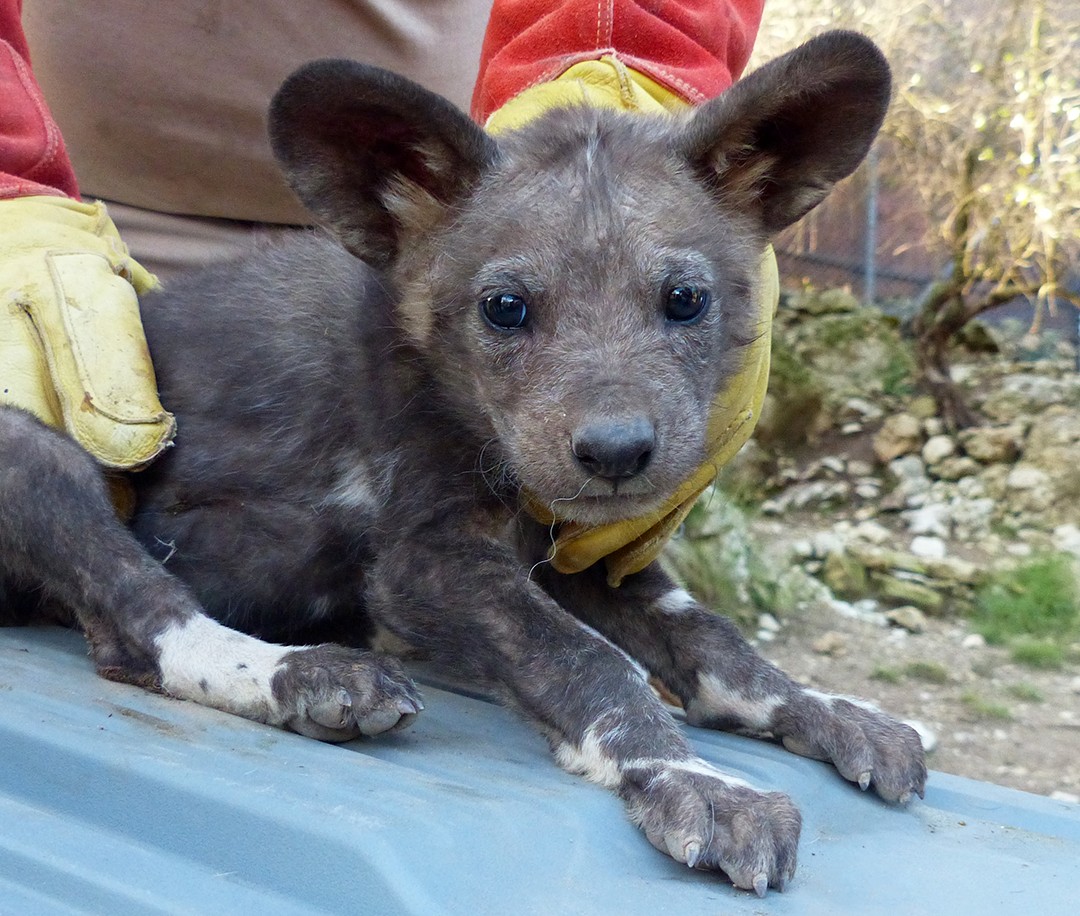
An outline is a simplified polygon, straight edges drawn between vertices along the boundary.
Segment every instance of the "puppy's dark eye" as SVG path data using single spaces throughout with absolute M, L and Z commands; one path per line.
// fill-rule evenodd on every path
M 677 323 L 687 324 L 695 322 L 703 316 L 707 310 L 711 301 L 711 294 L 706 290 L 691 286 L 678 286 L 669 291 L 665 307 L 665 317 L 670 321 Z
M 507 293 L 500 293 L 483 298 L 480 302 L 480 311 L 486 321 L 492 326 L 500 330 L 514 330 L 523 328 L 527 322 L 527 307 L 524 299 L 516 295 Z

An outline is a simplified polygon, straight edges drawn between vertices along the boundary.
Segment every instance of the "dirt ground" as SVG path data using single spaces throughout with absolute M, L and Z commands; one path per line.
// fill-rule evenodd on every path
M 786 620 L 773 641 L 759 644 L 760 652 L 802 683 L 818 689 L 870 699 L 898 718 L 922 722 L 933 734 L 937 743 L 929 758 L 930 768 L 1043 795 L 1080 801 L 1080 664 L 1072 663 L 1057 671 L 1036 670 L 1012 663 L 1006 649 L 974 644 L 963 621 L 931 619 L 924 632 L 916 634 L 844 617 L 825 607 Z

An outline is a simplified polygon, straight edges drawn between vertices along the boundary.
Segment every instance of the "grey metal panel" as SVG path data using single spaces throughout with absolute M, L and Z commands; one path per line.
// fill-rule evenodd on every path
M 78 635 L 48 628 L 0 630 L 0 915 L 67 916 L 71 914 L 239 916 L 506 914 L 813 914 L 1075 915 L 1080 884 L 1080 807 L 933 772 L 926 801 L 897 810 L 845 783 L 829 768 L 760 742 L 689 728 L 693 742 L 705 758 L 762 787 L 787 791 L 799 802 L 805 818 L 799 873 L 787 892 L 760 900 L 709 874 L 691 871 L 654 851 L 608 792 L 557 770 L 542 740 L 509 712 L 480 698 L 427 685 L 424 712 L 412 729 L 373 740 L 327 745 L 96 678 Z

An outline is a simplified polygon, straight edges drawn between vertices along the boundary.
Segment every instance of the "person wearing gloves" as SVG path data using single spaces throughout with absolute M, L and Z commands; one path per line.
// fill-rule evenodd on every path
M 315 57 L 360 57 L 423 81 L 467 106 L 491 0 L 382 0 L 378 2 L 263 0 L 255 17 L 251 5 L 222 5 L 209 13 L 206 3 L 145 4 L 137 0 L 30 0 L 0 0 L 0 404 L 14 404 L 67 431 L 107 469 L 142 468 L 170 445 L 176 432 L 173 418 L 160 404 L 141 325 L 137 297 L 177 270 L 238 257 L 269 236 L 310 223 L 310 217 L 281 178 L 265 135 L 265 112 L 273 92 L 296 66 Z
M 131 258 L 101 202 L 81 203 L 75 178 L 61 136 L 30 70 L 28 49 L 20 25 L 18 0 L 0 0 L 0 402 L 22 407 L 52 425 L 65 429 L 106 468 L 127 469 L 145 466 L 172 442 L 176 424 L 159 402 L 138 311 L 137 295 L 151 289 L 158 281 Z
M 65 429 L 108 468 L 136 468 L 150 461 L 173 440 L 173 419 L 158 403 L 137 309 L 137 296 L 158 282 L 131 257 L 120 236 L 159 271 L 234 257 L 266 236 L 307 222 L 308 217 L 280 179 L 264 135 L 265 104 L 286 74 L 304 59 L 338 56 L 360 58 L 410 76 L 464 107 L 473 78 L 471 116 L 494 134 L 518 126 L 551 106 L 582 102 L 646 113 L 673 112 L 704 101 L 729 87 L 747 65 L 764 0 L 676 0 L 661 4 L 638 0 L 448 0 L 444 2 L 318 3 L 266 0 L 261 17 L 223 8 L 210 16 L 201 4 L 182 2 L 152 9 L 131 0 L 33 0 L 26 20 L 42 77 L 89 193 L 107 198 L 122 231 L 118 233 L 102 203 L 82 203 L 63 141 L 35 82 L 20 24 L 21 0 L 0 0 L 0 398 Z M 711 457 L 657 514 L 587 531 L 563 524 L 553 552 L 556 568 L 572 572 L 605 558 L 612 583 L 650 563 L 720 468 L 750 436 L 759 414 L 769 370 L 769 326 L 778 296 L 775 262 L 770 249 L 763 253 L 758 313 L 762 334 L 717 404 L 710 421 Z M 544 524 L 558 522 L 544 506 L 529 507 Z M 154 55 L 133 53 L 153 36 Z

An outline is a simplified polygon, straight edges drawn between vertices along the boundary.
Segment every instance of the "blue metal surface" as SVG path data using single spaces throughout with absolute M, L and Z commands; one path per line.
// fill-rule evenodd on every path
M 830 768 L 759 742 L 689 728 L 701 756 L 765 788 L 787 790 L 801 806 L 805 818 L 798 876 L 786 892 L 760 900 L 709 874 L 688 870 L 653 850 L 608 792 L 557 770 L 543 741 L 509 712 L 477 696 L 425 686 L 426 710 L 411 730 L 339 746 L 324 744 L 96 678 L 77 634 L 45 628 L 0 630 L 0 916 L 191 914 L 197 916 L 313 916 L 325 914 L 516 916 L 677 914 L 947 914 L 1073 916 L 1080 891 L 1080 807 L 933 772 L 925 801 L 897 810 L 843 782 Z

